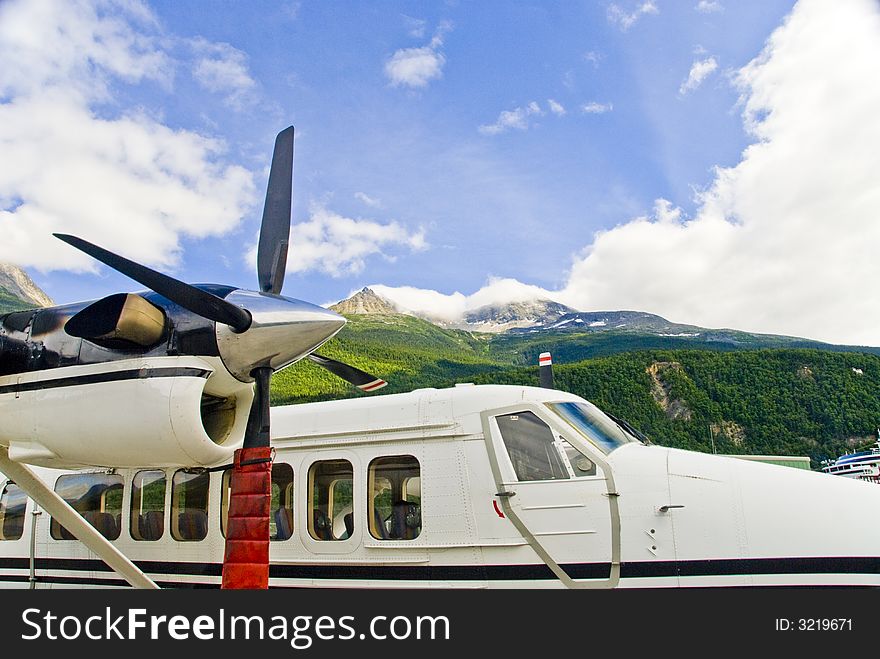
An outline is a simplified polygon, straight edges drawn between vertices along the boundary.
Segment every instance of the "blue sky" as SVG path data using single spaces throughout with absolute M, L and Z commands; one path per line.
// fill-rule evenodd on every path
M 20 71 L 0 73 L 0 137 L 7 146 L 6 166 L 0 164 L 0 227 L 8 237 L 0 259 L 21 263 L 56 301 L 67 302 L 137 287 L 49 238 L 51 231 L 71 232 L 184 279 L 256 287 L 251 259 L 274 134 L 290 123 L 296 126 L 293 241 L 284 294 L 322 304 L 370 284 L 408 309 L 453 314 L 482 303 L 540 294 L 582 309 L 639 308 L 677 321 L 801 335 L 835 341 L 880 344 L 872 315 L 858 328 L 840 318 L 868 289 L 837 294 L 874 270 L 852 270 L 852 253 L 870 240 L 834 245 L 834 277 L 820 277 L 809 264 L 829 259 L 826 217 L 848 217 L 857 234 L 880 207 L 875 197 L 843 208 L 857 182 L 841 171 L 840 185 L 826 187 L 773 179 L 812 163 L 797 181 L 839 181 L 822 168 L 861 141 L 854 165 L 861 177 L 877 161 L 863 149 L 877 134 L 862 130 L 877 97 L 878 76 L 860 79 L 876 51 L 877 5 L 851 0 L 831 17 L 817 0 L 784 1 L 412 2 L 38 2 L 11 0 L 0 6 L 0 54 Z M 809 110 L 789 100 L 811 76 L 824 91 Z M 810 135 L 843 129 L 832 142 L 810 144 Z M 786 191 L 785 200 L 757 206 L 767 191 Z M 837 20 L 845 36 L 825 34 Z

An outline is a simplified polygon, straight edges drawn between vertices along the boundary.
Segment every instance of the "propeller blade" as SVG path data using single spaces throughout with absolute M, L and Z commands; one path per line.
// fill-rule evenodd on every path
M 257 258 L 257 266 L 260 289 L 266 293 L 280 294 L 284 279 L 290 234 L 294 128 L 290 126 L 278 134 L 275 143 L 260 231 Z
M 387 385 L 387 382 L 361 370 L 342 362 L 313 353 L 307 356 L 311 361 L 321 366 L 337 376 L 356 386 L 356 387 L 365 392 L 373 392 Z
M 210 320 L 228 325 L 239 333 L 250 327 L 251 317 L 247 311 L 212 294 L 136 263 L 77 237 L 71 235 L 55 233 L 54 236 L 91 256 L 96 259 L 194 313 Z

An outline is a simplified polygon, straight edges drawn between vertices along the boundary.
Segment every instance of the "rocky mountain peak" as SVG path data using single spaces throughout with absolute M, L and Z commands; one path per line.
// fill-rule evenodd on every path
M 55 305 L 51 298 L 36 285 L 23 269 L 10 263 L 0 263 L 0 289 L 4 289 L 9 293 L 20 299 L 38 306 L 46 307 Z
M 393 314 L 400 313 L 394 303 L 376 294 L 372 289 L 366 287 L 348 298 L 334 305 L 330 306 L 330 309 L 341 314 Z

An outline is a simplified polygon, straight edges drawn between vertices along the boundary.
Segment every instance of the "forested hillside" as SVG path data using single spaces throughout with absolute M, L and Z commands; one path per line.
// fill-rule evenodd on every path
M 785 349 L 726 352 L 714 352 L 703 350 L 641 351 L 556 366 L 554 372 L 558 388 L 573 392 L 628 420 L 658 444 L 710 452 L 739 453 L 811 456 L 815 468 L 823 460 L 874 441 L 880 421 L 880 357 L 864 354 Z M 537 381 L 537 368 L 514 369 L 475 378 L 474 382 L 520 384 Z
M 443 329 L 411 315 L 369 315 L 351 316 L 348 324 L 339 335 L 319 350 L 320 354 L 339 359 L 377 375 L 390 383 L 381 393 L 396 393 L 427 386 L 448 386 L 458 381 L 468 381 L 478 374 L 509 365 L 491 357 L 489 349 L 489 336 L 456 330 Z M 272 403 L 302 402 L 359 395 L 349 385 L 304 359 L 275 375 L 272 380 Z
M 582 336 L 545 337 L 554 354 L 557 387 L 575 393 L 632 422 L 658 444 L 722 453 L 737 453 L 810 455 L 816 468 L 819 461 L 871 442 L 880 422 L 880 357 L 874 354 L 806 349 L 719 349 L 694 348 L 679 339 L 657 346 L 658 337 L 603 335 L 592 343 Z M 537 368 L 530 366 L 542 346 L 534 337 L 497 337 L 441 328 L 407 315 L 355 316 L 337 338 L 328 343 L 320 352 L 343 360 L 386 379 L 390 383 L 380 394 L 400 392 L 422 387 L 445 387 L 461 381 L 537 385 Z M 273 377 L 273 404 L 279 404 L 363 395 L 309 362 L 300 362 Z M 601 356 L 583 360 L 581 356 L 586 348 Z

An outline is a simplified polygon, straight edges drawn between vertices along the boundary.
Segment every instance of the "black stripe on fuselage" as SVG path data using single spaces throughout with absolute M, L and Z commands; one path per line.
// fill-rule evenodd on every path
M 771 558 L 716 559 L 625 563 L 621 567 L 621 577 L 658 577 L 679 576 L 683 577 L 706 576 L 802 574 L 830 574 L 835 573 L 858 574 L 880 574 L 880 557 L 779 557 Z
M 26 392 L 110 382 L 141 379 L 173 377 L 195 377 L 206 378 L 211 374 L 210 370 L 188 367 L 167 367 L 165 368 L 150 368 L 134 369 L 59 378 L 47 380 L 32 381 L 0 386 L 0 394 Z
M 621 578 L 831 574 L 880 574 L 880 557 L 781 557 L 776 558 L 718 559 L 679 561 L 630 562 L 621 564 Z M 372 565 L 270 565 L 270 577 L 280 579 L 416 581 L 504 581 L 555 580 L 555 576 L 545 564 L 521 565 L 404 566 Z M 219 577 L 223 571 L 220 563 L 203 563 L 156 561 L 134 561 L 145 573 L 200 577 Z M 35 566 L 37 570 L 108 572 L 112 570 L 102 561 L 94 559 L 38 558 Z M 562 565 L 569 577 L 576 579 L 606 579 L 610 572 L 611 563 L 584 563 Z M 0 558 L 0 569 L 29 569 L 28 558 Z M 48 581 L 62 577 L 40 576 L 37 581 Z M 14 578 L 0 575 L 0 580 L 21 580 L 18 576 Z

